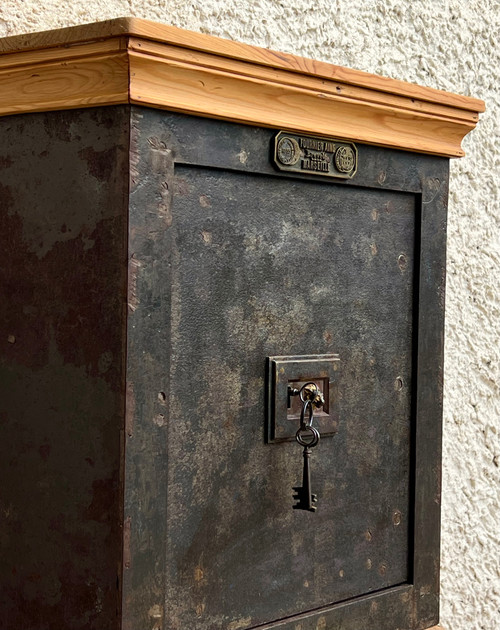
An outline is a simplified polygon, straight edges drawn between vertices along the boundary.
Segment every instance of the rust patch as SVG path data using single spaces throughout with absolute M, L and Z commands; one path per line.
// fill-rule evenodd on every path
M 206 208 L 211 207 L 212 204 L 211 203 L 210 198 L 205 195 L 201 195 L 199 198 L 199 202 L 201 207 Z
M 71 142 L 72 138 L 71 129 L 71 124 L 73 123 L 74 119 L 68 111 L 61 110 L 57 116 L 46 115 L 44 118 L 44 128 L 48 136 L 67 143 Z
M 80 235 L 70 240 L 55 243 L 51 250 L 41 259 L 32 251 L 24 238 L 21 218 L 16 214 L 9 216 L 4 211 L 0 216 L 0 231 L 4 235 L 3 254 L 8 263 L 0 268 L 0 277 L 4 298 L 9 304 L 9 309 L 3 309 L 0 319 L 0 335 L 8 340 L 10 359 L 21 365 L 36 369 L 47 364 L 49 353 L 56 349 L 67 363 L 77 366 L 83 366 L 89 375 L 103 378 L 119 390 L 121 364 L 119 360 L 112 361 L 107 370 L 103 371 L 103 353 L 120 356 L 121 328 L 120 324 L 121 298 L 114 284 L 124 272 L 119 269 L 116 250 L 112 245 L 122 218 L 102 220 L 89 235 L 94 244 L 89 249 L 86 236 Z
M 128 437 L 132 437 L 133 433 L 133 428 L 135 412 L 135 398 L 134 387 L 133 383 L 129 381 L 126 387 L 126 398 L 125 421 L 125 427 L 126 433 Z
M 0 216 L 0 220 L 4 221 L 6 219 L 2 219 L 2 215 L 11 209 L 14 203 L 14 199 L 11 188 L 0 183 L 0 207 L 3 211 Z M 3 225 L 1 229 L 5 229 Z M 18 216 L 18 222 L 20 219 Z
M 102 523 L 107 523 L 111 521 L 114 514 L 110 513 L 110 508 L 114 508 L 114 501 L 118 489 L 116 480 L 112 479 L 99 479 L 92 482 L 92 488 L 93 494 L 91 503 L 87 509 L 85 516 L 90 520 Z
M 100 151 L 96 151 L 93 147 L 89 146 L 79 151 L 78 155 L 86 161 L 89 171 L 93 177 L 102 182 L 107 182 L 110 180 L 116 161 L 116 148 L 114 147 Z
M 0 156 L 0 169 L 4 169 L 8 168 L 13 165 L 14 162 L 10 156 Z
M 129 149 L 129 190 L 131 195 L 136 190 L 141 180 L 139 170 L 139 166 L 141 158 L 139 148 L 139 141 L 140 135 L 136 124 L 132 123 L 130 132 Z
M 44 444 L 40 446 L 38 450 L 41 457 L 45 462 L 47 460 L 49 456 L 51 451 L 51 447 L 50 444 Z
M 10 308 L 0 310 L 0 329 L 5 359 L 2 398 L 2 425 L 9 450 L 3 464 L 13 483 L 4 490 L 4 503 L 21 516 L 2 519 L 0 537 L 7 540 L 0 576 L 2 627 L 11 628 L 117 628 L 120 591 L 117 582 L 122 543 L 118 489 L 119 445 L 123 400 L 124 305 L 126 296 L 125 233 L 127 200 L 126 155 L 122 152 L 127 140 L 124 111 L 113 108 L 111 134 L 91 122 L 88 110 L 10 117 L 2 127 L 2 137 L 11 159 L 2 159 L 2 184 L 0 188 L 0 228 L 3 262 L 0 271 L 1 296 Z M 105 187 L 96 180 L 94 167 L 112 175 Z M 92 143 L 95 149 L 120 148 L 100 153 L 87 150 Z M 27 502 L 27 487 L 36 490 Z M 92 166 L 83 156 L 95 159 Z M 92 115 L 100 123 L 98 111 Z
M 199 583 L 200 582 L 202 581 L 204 577 L 204 573 L 202 568 L 200 567 L 196 567 L 194 570 L 194 576 L 195 582 Z
M 123 564 L 124 568 L 128 570 L 131 566 L 131 518 L 127 517 L 124 522 L 123 533 Z

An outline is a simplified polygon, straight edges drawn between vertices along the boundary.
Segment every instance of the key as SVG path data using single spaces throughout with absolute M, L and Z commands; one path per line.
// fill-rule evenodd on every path
M 303 478 L 301 487 L 294 487 L 293 489 L 296 493 L 293 498 L 298 502 L 292 507 L 295 509 L 300 509 L 315 512 L 317 508 L 314 504 L 317 502 L 317 495 L 311 492 L 309 460 L 312 451 L 310 447 L 305 446 L 303 450 Z
M 320 433 L 316 428 L 312 426 L 313 418 L 313 407 L 318 408 L 324 404 L 324 400 L 323 395 L 314 382 L 308 382 L 299 389 L 300 399 L 302 403 L 302 407 L 300 419 L 300 425 L 295 436 L 296 440 L 303 448 L 303 473 L 302 486 L 293 488 L 296 494 L 292 497 L 298 502 L 292 508 L 314 512 L 316 511 L 317 495 L 311 492 L 310 470 L 309 461 L 312 450 L 318 443 L 320 438 Z M 293 395 L 297 390 L 289 389 L 289 394 Z M 309 418 L 306 421 L 306 411 L 308 411 Z

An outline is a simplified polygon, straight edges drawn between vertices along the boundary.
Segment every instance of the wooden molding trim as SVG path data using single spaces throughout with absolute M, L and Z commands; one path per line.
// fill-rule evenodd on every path
M 462 157 L 461 140 L 475 126 L 484 107 L 482 101 L 306 59 L 132 18 L 124 18 L 94 24 L 8 38 L 0 40 L 0 115 L 17 113 L 130 103 L 249 124 L 346 139 L 365 143 L 450 157 Z

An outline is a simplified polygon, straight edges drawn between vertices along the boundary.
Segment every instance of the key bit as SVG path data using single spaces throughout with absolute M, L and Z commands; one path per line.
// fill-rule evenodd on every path
M 317 502 L 317 495 L 311 492 L 310 476 L 309 461 L 311 450 L 309 447 L 304 447 L 303 456 L 304 461 L 303 466 L 303 479 L 301 487 L 294 487 L 293 489 L 296 493 L 293 498 L 298 502 L 292 507 L 295 509 L 300 509 L 315 512 L 317 507 L 313 504 Z

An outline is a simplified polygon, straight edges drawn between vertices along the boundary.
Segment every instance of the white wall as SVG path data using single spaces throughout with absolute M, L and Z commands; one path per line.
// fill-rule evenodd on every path
M 442 554 L 442 624 L 449 630 L 500 630 L 500 364 L 500 215 L 499 200 L 500 178 L 499 108 L 500 58 L 500 0 L 315 0 L 190 0 L 79 0 L 0 0 L 0 36 L 64 26 L 129 15 L 151 19 L 189 29 L 225 37 L 484 99 L 488 107 L 477 129 L 465 140 L 466 158 L 452 161 L 448 251 L 448 278 L 447 297 Z

